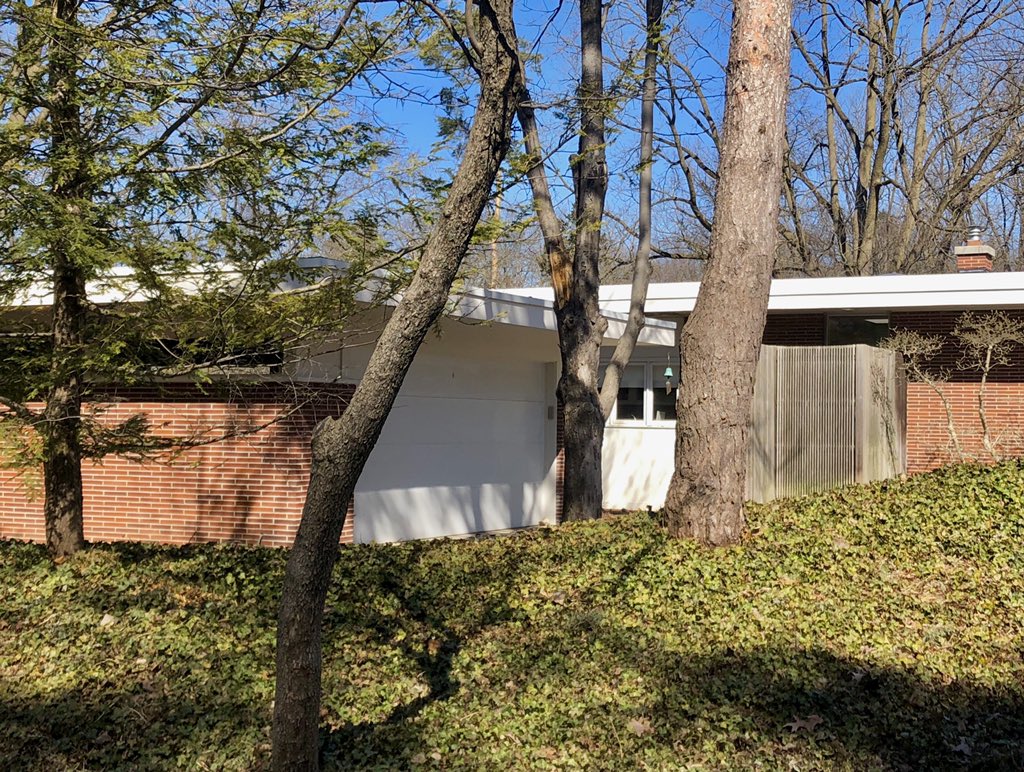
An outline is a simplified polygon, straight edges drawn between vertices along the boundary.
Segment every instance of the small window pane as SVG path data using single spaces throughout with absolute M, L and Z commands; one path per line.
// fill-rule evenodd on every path
M 863 344 L 877 346 L 889 333 L 889 319 L 884 317 L 830 316 L 827 323 L 827 341 L 829 345 L 840 345 Z
M 644 421 L 644 367 L 631 365 L 624 368 L 618 390 L 615 414 L 616 420 L 625 421 Z
M 666 390 L 666 381 L 663 375 L 660 376 L 655 372 L 653 384 L 653 408 L 654 412 L 653 419 L 657 421 L 676 421 L 676 403 L 678 384 L 678 377 L 673 377 L 667 380 L 668 390 Z

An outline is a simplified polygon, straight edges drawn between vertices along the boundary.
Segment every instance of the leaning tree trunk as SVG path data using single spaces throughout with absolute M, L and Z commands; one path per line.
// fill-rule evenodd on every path
M 742 536 L 748 437 L 755 375 L 765 320 L 775 253 L 783 161 L 785 115 L 789 67 L 789 41 L 792 0 L 738 0 L 735 5 L 727 73 L 725 110 L 709 261 L 694 310 L 683 329 L 681 340 L 682 373 L 677 412 L 676 467 L 666 501 L 670 533 L 715 545 L 734 543 Z
M 419 345 L 444 308 L 452 284 L 489 195 L 500 164 L 510 144 L 511 121 L 520 97 L 522 81 L 510 0 L 484 0 L 479 4 L 478 35 L 473 39 L 480 75 L 480 93 L 475 116 L 461 163 L 434 230 L 427 243 L 416 274 L 379 338 L 362 380 L 343 416 L 320 423 L 313 436 L 311 477 L 302 518 L 286 570 L 278 624 L 276 698 L 272 733 L 274 770 L 315 770 L 318 765 L 318 735 L 321 688 L 321 635 L 323 608 L 346 511 L 358 478 L 377 439 Z
M 41 431 L 43 446 L 44 512 L 47 546 L 53 556 L 61 558 L 84 547 L 81 427 L 82 384 L 81 367 L 77 362 L 84 332 L 85 274 L 74 258 L 72 242 L 78 216 L 86 216 L 84 204 L 89 187 L 79 104 L 74 29 L 78 8 L 78 0 L 53 0 L 52 13 L 55 20 L 49 63 L 50 123 L 52 166 L 50 189 L 53 218 L 49 248 L 53 273 L 51 379 Z

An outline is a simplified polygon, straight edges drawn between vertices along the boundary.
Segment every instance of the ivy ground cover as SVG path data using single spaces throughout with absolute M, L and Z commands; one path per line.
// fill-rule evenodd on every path
M 638 769 L 777 770 L 1022 769 L 1024 759 L 1024 466 L 1011 464 L 985 469 L 967 467 L 752 508 L 745 544 L 716 552 L 669 539 L 649 516 L 638 515 L 486 539 L 343 547 L 327 609 L 322 739 L 324 767 L 339 769 Z M 98 546 L 56 567 L 37 545 L 0 545 L 0 769 L 261 769 L 268 761 L 276 603 L 286 552 L 219 547 Z

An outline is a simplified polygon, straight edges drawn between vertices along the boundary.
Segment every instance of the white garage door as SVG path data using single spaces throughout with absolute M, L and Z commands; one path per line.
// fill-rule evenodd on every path
M 533 362 L 476 362 L 458 358 L 424 356 L 413 367 L 355 490 L 355 539 L 360 542 L 398 540 L 464 534 L 535 525 L 545 519 L 554 520 L 553 428 L 553 420 L 549 415 L 545 365 Z

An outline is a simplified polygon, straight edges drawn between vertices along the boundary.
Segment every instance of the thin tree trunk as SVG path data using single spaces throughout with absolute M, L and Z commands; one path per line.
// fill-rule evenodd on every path
M 600 396 L 603 419 L 607 420 L 615 403 L 622 373 L 629 361 L 645 322 L 644 308 L 649 287 L 651 272 L 650 256 L 651 244 L 654 108 L 657 92 L 656 77 L 662 31 L 663 0 L 646 0 L 646 47 L 643 90 L 641 108 L 641 132 L 639 178 L 638 244 L 633 266 L 630 306 L 626 326 L 618 341 L 606 370 Z
M 894 129 L 898 162 L 906 197 L 903 220 L 901 224 L 895 253 L 887 270 L 903 273 L 910 262 L 912 245 L 921 211 L 922 194 L 924 188 L 929 134 L 928 129 L 928 118 L 935 75 L 937 68 L 927 63 L 930 49 L 930 28 L 932 13 L 932 0 L 926 0 L 919 36 L 919 46 L 921 63 L 916 90 L 917 99 L 915 109 L 913 147 L 908 154 L 903 127 L 902 112 L 898 110 L 894 115 Z
M 578 153 L 572 159 L 576 193 L 575 221 L 576 235 L 572 260 L 566 248 L 561 224 L 554 208 L 543 164 L 544 157 L 533 107 L 526 91 L 518 111 L 530 164 L 527 173 L 551 271 L 562 366 L 557 391 L 564 408 L 564 444 L 563 521 L 598 518 L 602 510 L 601 461 L 604 421 L 597 384 L 601 344 L 607 325 L 598 303 L 599 280 L 598 265 L 601 249 L 601 229 L 608 175 L 604 152 L 605 104 L 603 83 L 602 0 L 582 0 L 580 4 L 582 66 L 579 94 L 581 128 Z
M 877 0 L 866 0 L 864 29 L 869 39 L 868 47 L 864 110 L 864 129 L 860 142 L 856 147 L 858 170 L 855 193 L 855 207 L 853 243 L 854 264 L 846 266 L 846 273 L 854 275 L 864 275 L 867 269 L 863 254 L 863 242 L 868 236 L 865 232 L 869 211 L 870 186 L 872 175 L 871 163 L 874 158 L 877 141 L 879 91 L 877 85 L 879 74 L 879 56 L 877 10 Z
M 755 374 L 764 326 L 778 234 L 777 226 L 781 192 L 792 6 L 790 0 L 741 0 L 735 4 L 727 73 L 720 165 L 709 260 L 697 301 L 681 335 L 682 376 L 677 405 L 676 467 L 666 501 L 669 529 L 674 536 L 689 536 L 711 545 L 733 544 L 742 537 L 748 437 Z
M 81 429 L 82 375 L 76 359 L 83 339 L 85 286 L 84 270 L 75 262 L 69 233 L 77 216 L 89 216 L 81 210 L 88 191 L 81 135 L 80 109 L 77 100 L 77 63 L 74 51 L 73 29 L 78 10 L 78 0 L 54 0 L 51 10 L 57 23 L 54 28 L 55 42 L 50 46 L 49 81 L 52 103 L 50 113 L 51 151 L 53 162 L 50 186 L 54 209 L 53 240 L 49 247 L 53 272 L 51 382 L 46 398 L 45 420 L 41 426 L 43 445 L 44 514 L 47 546 L 53 556 L 62 557 L 84 548 Z
M 488 287 L 495 290 L 498 282 L 498 278 L 500 261 L 499 256 L 498 239 L 499 233 L 495 232 L 490 242 L 490 256 L 491 260 L 490 273 Z M 503 197 L 500 190 L 494 200 L 493 218 L 496 229 L 500 229 L 501 223 Z M 500 178 L 498 183 L 500 186 Z
M 978 387 L 976 401 L 980 425 L 982 432 L 982 444 L 994 463 L 998 463 L 1002 460 L 995 442 L 992 438 L 988 418 L 986 400 L 986 393 L 988 381 L 993 365 L 993 348 L 990 344 L 986 349 L 981 371 L 981 377 Z
M 876 29 L 878 37 L 883 41 L 879 51 L 882 71 L 882 90 L 879 100 L 881 109 L 878 124 L 878 131 L 873 156 L 870 162 L 870 172 L 866 207 L 861 235 L 859 264 L 862 271 L 876 274 L 884 271 L 877 256 L 877 247 L 879 238 L 881 198 L 887 158 L 889 154 L 894 112 L 896 108 L 896 63 L 893 48 L 898 30 L 900 18 L 898 9 L 880 5 L 881 11 Z
M 479 5 L 477 34 L 473 40 L 479 60 L 480 96 L 463 158 L 435 229 L 427 243 L 416 275 L 380 336 L 362 380 L 343 416 L 320 423 L 313 436 L 311 477 L 301 523 L 287 564 L 278 624 L 276 698 L 272 733 L 274 770 L 315 770 L 318 766 L 318 732 L 321 689 L 321 639 L 323 608 L 348 503 L 358 478 L 377 439 L 419 345 L 443 308 L 510 141 L 511 121 L 520 99 L 522 81 L 510 0 L 483 0 Z
M 840 183 L 837 139 L 835 122 L 836 118 L 834 100 L 837 96 L 832 80 L 831 69 L 831 59 L 828 28 L 829 6 L 827 0 L 820 2 L 821 23 L 821 68 L 823 77 L 822 86 L 826 91 L 825 97 L 827 154 L 829 181 L 829 210 L 834 230 L 837 248 L 844 264 L 849 265 L 851 258 L 846 230 L 845 218 L 840 201 L 839 188 Z

